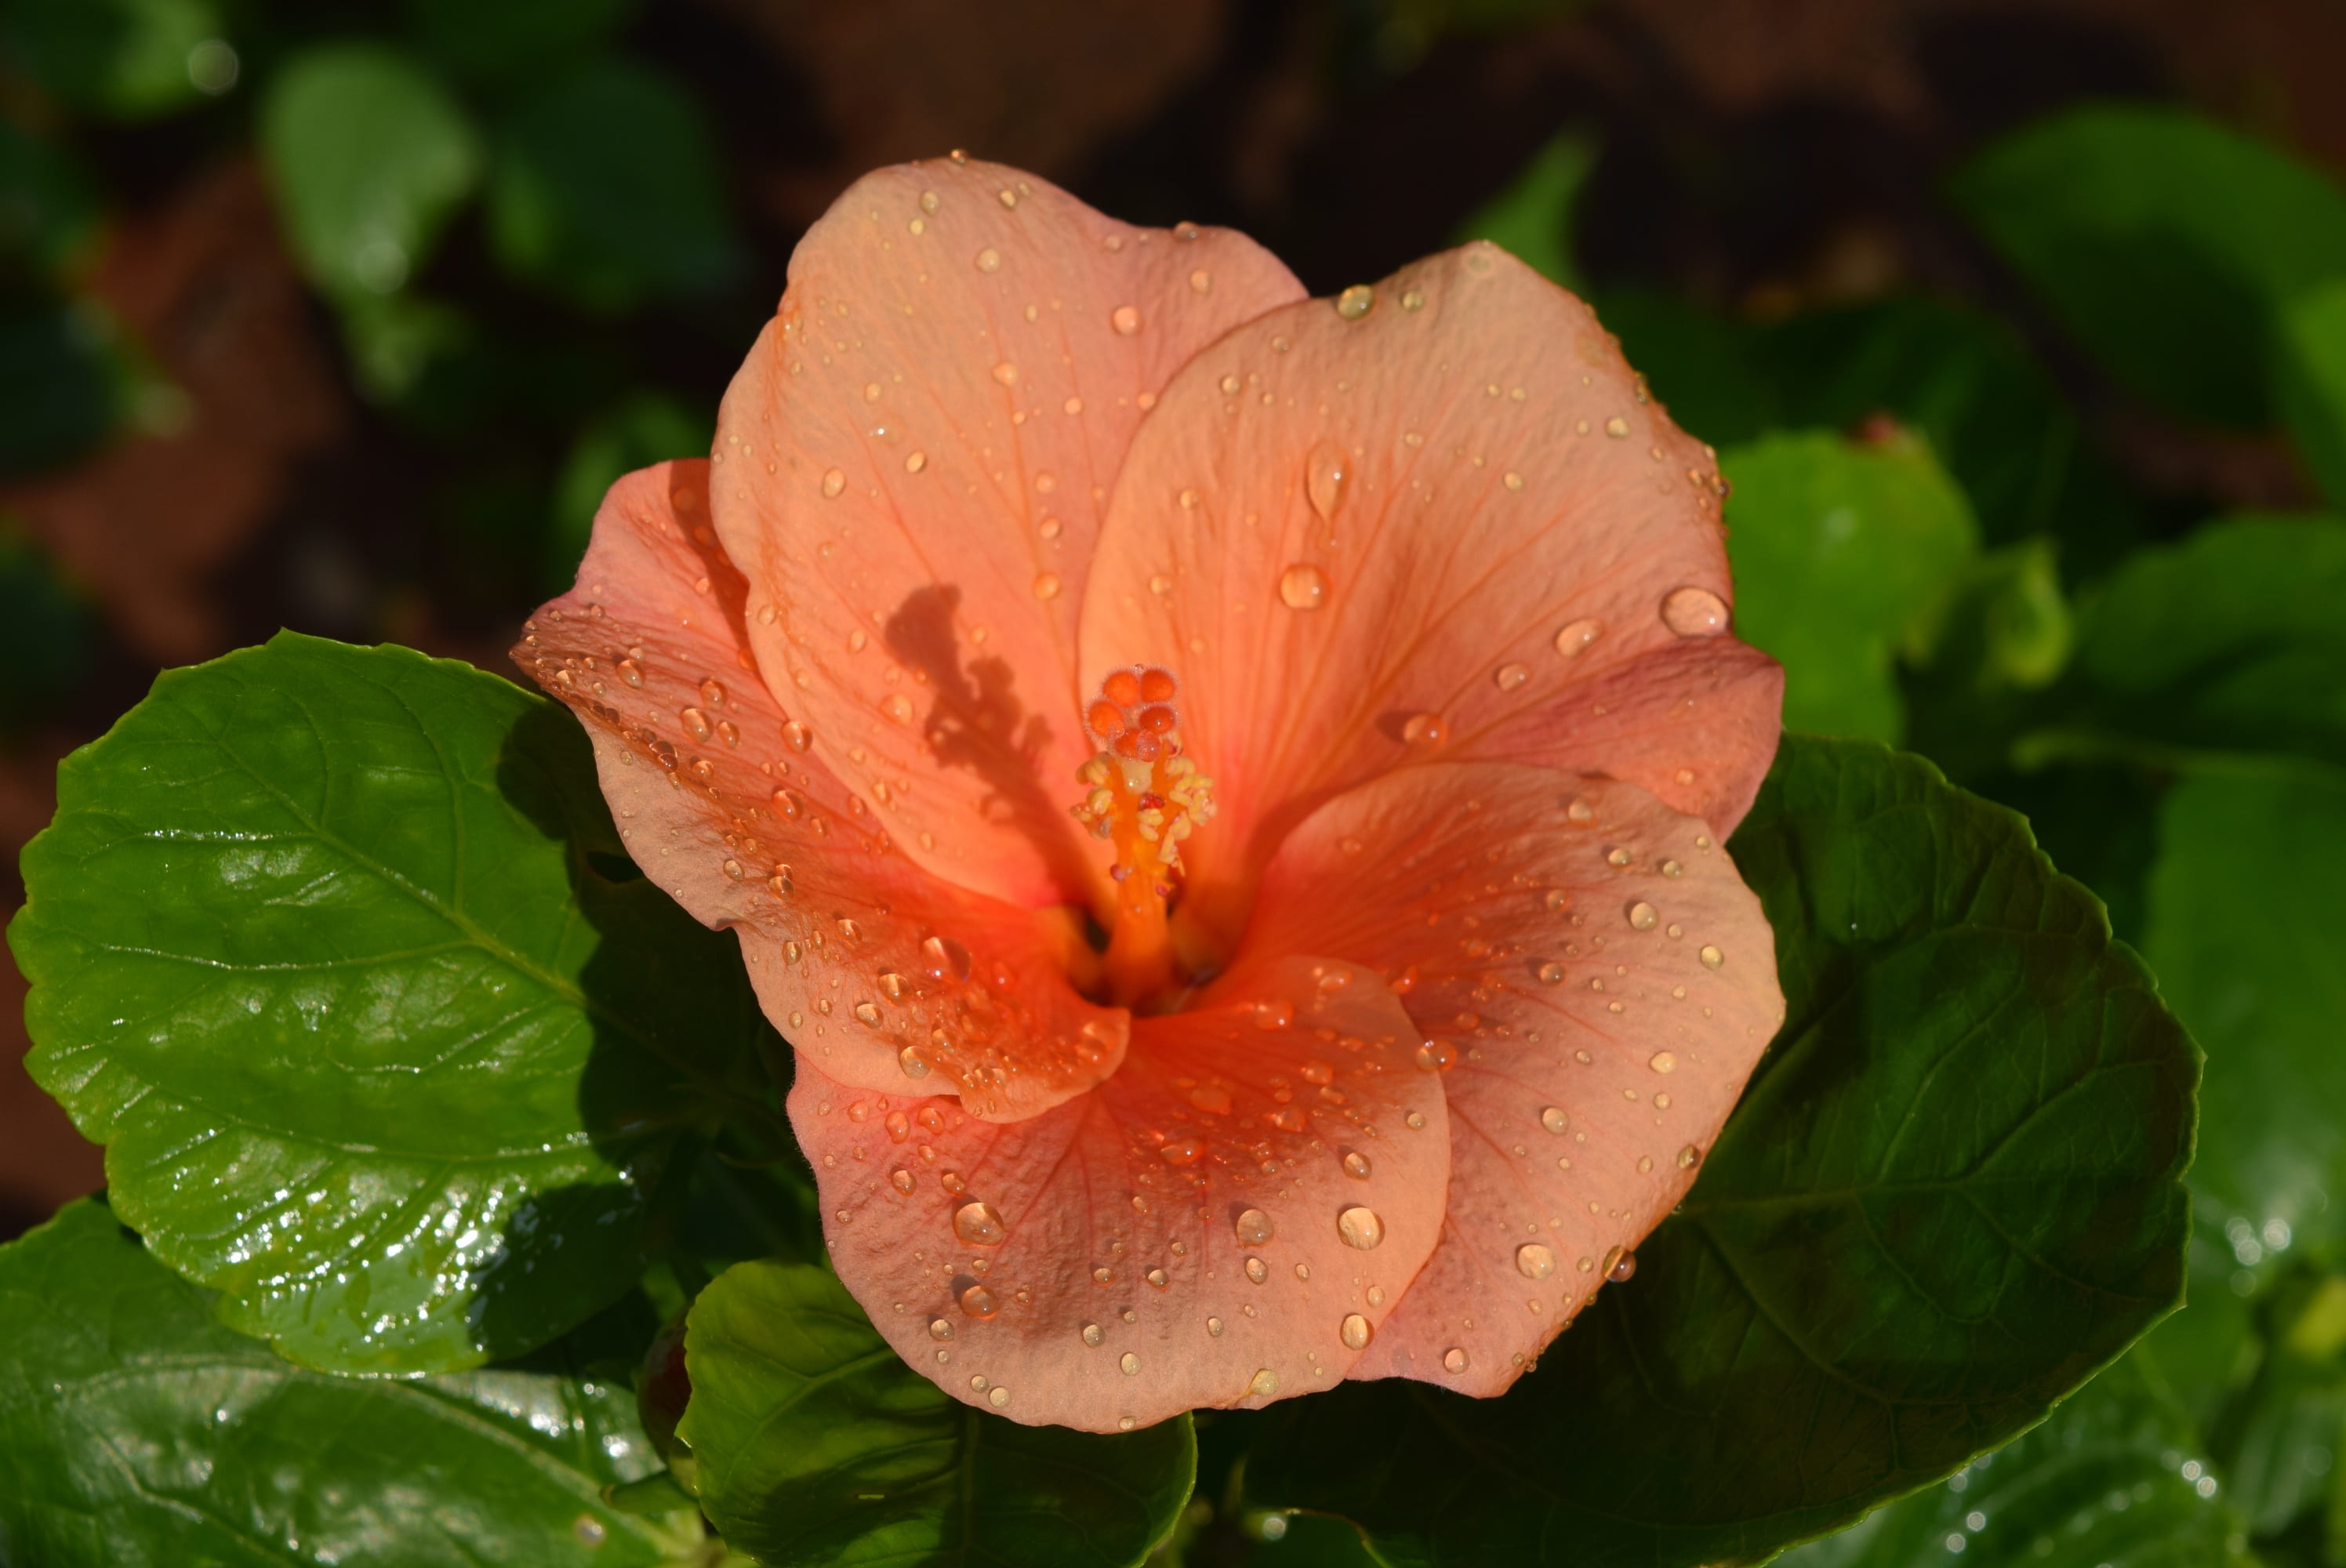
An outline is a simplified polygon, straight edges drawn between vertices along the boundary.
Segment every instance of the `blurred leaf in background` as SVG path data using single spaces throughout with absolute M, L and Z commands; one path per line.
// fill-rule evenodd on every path
M 220 14 L 209 0 L 13 0 L 0 18 L 0 48 L 15 66 L 67 107 L 99 117 L 135 120 L 168 113 L 198 97 L 206 79 L 201 47 L 220 33 Z
M 1951 194 L 2076 338 L 2121 382 L 2148 400 L 2194 418 L 2241 427 L 2271 423 L 2270 360 L 2283 315 L 2297 294 L 2346 273 L 2346 197 L 2331 179 L 2287 154 L 2187 112 L 2114 105 L 2075 110 L 2004 138 L 1956 174 Z
M 561 71 L 526 95 L 499 128 L 495 170 L 489 196 L 490 235 L 497 256 L 513 273 L 589 311 L 619 312 L 654 298 L 706 295 L 734 279 L 741 264 L 712 133 L 692 98 L 668 77 L 643 66 L 613 57 Z
M 2346 278 L 2305 291 L 2293 300 L 2283 318 L 2277 389 L 2280 408 L 2305 463 L 2331 505 L 2346 509 Z
M 1862 443 L 1821 431 L 1772 435 L 1722 452 L 1719 465 L 1733 485 L 1729 547 L 1737 594 L 1737 632 L 1786 665 L 1783 722 L 1787 728 L 1897 741 L 1906 728 L 1892 666 L 1898 650 L 1914 644 L 1953 577 L 1978 549 L 1977 528 L 1967 502 L 1920 438 L 1893 428 Z
M 669 459 L 707 454 L 714 440 L 715 410 L 692 411 L 675 396 L 656 389 L 639 389 L 588 423 L 570 449 L 556 484 L 544 567 L 546 591 L 557 592 L 569 586 L 586 549 L 594 517 L 607 490 L 624 474 Z
M 1509 186 L 1467 220 L 1458 230 L 1457 240 L 1486 239 L 1502 247 L 1556 283 L 1580 292 L 1586 289 L 1570 250 L 1571 224 L 1576 198 L 1596 165 L 1598 148 L 1588 136 L 1566 131 L 1547 143 Z
M 604 45 L 638 6 L 637 0 L 409 0 L 407 10 L 416 38 L 433 57 L 465 76 L 499 85 Z

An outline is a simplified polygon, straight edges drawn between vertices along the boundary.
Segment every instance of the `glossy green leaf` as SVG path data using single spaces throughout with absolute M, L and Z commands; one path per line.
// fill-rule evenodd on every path
M 476 135 L 463 110 L 423 63 L 386 45 L 365 43 L 320 46 L 292 56 L 275 73 L 261 109 L 260 137 L 289 238 L 311 277 L 330 294 L 360 298 L 394 293 L 423 266 L 441 230 L 478 179 L 481 158 Z
M 685 1351 L 694 1393 L 678 1432 L 693 1450 L 701 1505 L 729 1543 L 770 1568 L 933 1563 L 1007 1568 L 1121 1568 L 1138 1563 L 1172 1532 L 1196 1476 L 1196 1450 L 1188 1415 L 1131 1433 L 1105 1436 L 1025 1425 L 960 1404 L 903 1362 L 831 1274 L 810 1266 L 750 1261 L 729 1269 L 698 1298 L 688 1321 Z
M 2310 290 L 2291 302 L 2282 321 L 2280 352 L 2276 372 L 2278 401 L 2300 454 L 2331 505 L 2346 509 L 2346 279 Z
M 1977 531 L 1964 499 L 1920 442 L 1910 436 L 1862 444 L 1822 432 L 1772 436 L 1722 453 L 1719 465 L 1735 488 L 1728 505 L 1738 634 L 1785 665 L 1784 723 L 1794 728 L 1895 740 L 1904 728 L 1892 667 L 1895 650 L 1919 632 L 1954 574 L 1977 549 Z
M 558 75 L 525 99 L 502 127 L 489 209 L 491 239 L 504 265 L 515 274 L 589 309 L 617 311 L 649 297 L 704 294 L 731 280 L 740 260 L 711 131 L 693 100 L 670 79 L 615 58 L 588 64 Z
M 219 32 L 219 11 L 208 0 L 13 0 L 0 17 L 0 46 L 12 65 L 72 108 L 112 118 L 140 119 L 178 108 L 198 96 L 190 73 L 189 52 Z
M 628 862 L 607 815 L 578 727 L 552 705 L 466 666 L 282 634 L 267 646 L 162 677 L 144 703 L 60 769 L 58 818 L 23 854 L 28 902 L 8 934 L 29 981 L 30 1071 L 107 1149 L 114 1204 L 165 1263 L 225 1293 L 222 1316 L 304 1363 L 333 1369 L 435 1371 L 512 1355 L 551 1339 L 619 1295 L 638 1271 L 654 1190 L 721 1115 L 773 1115 L 760 1053 L 770 1041 L 730 940 L 696 925 Z
M 653 1471 L 627 1389 L 580 1376 L 567 1349 L 530 1369 L 495 1369 L 412 1381 L 343 1379 L 298 1368 L 213 1320 L 209 1294 L 160 1267 L 99 1199 L 75 1203 L 47 1225 L 0 1250 L 0 1562 L 33 1568 L 209 1568 L 212 1565 L 332 1563 L 353 1568 L 495 1563 L 518 1568 L 624 1568 L 674 1560 L 701 1537 L 695 1517 L 630 1518 L 603 1504 L 599 1489 Z
M 1576 199 L 1596 164 L 1597 151 L 1590 137 L 1564 132 L 1545 146 L 1505 188 L 1467 219 L 1458 231 L 1458 240 L 1485 239 L 1500 246 L 1554 282 L 1576 290 L 1584 287 L 1571 252 L 1571 227 Z
M 2181 1290 L 2197 1052 L 2086 890 L 2052 871 L 2013 813 L 1950 788 L 1927 763 L 1866 743 L 1789 736 L 1757 804 L 1729 846 L 1773 925 L 1789 1016 L 1681 1209 L 1641 1246 L 1634 1280 L 1605 1290 L 1509 1395 L 1477 1402 L 1422 1383 L 1354 1384 L 1274 1409 L 1246 1473 L 1255 1501 L 1341 1513 L 1369 1529 L 1382 1555 L 1439 1565 L 1499 1563 L 1599 1568 L 1751 1563 L 1952 1471 L 2026 1429 L 2173 1307 Z
M 2164 801 L 2146 946 L 2171 1004 L 2206 1046 L 2208 1060 L 2194 1185 L 2213 1224 L 2241 1222 L 2260 1248 L 2268 1222 L 2279 1221 L 2293 1245 L 2334 1251 L 2346 1235 L 2346 1051 L 2340 1050 L 2340 1020 L 2346 1017 L 2346 970 L 2336 952 L 2346 925 L 2346 782 L 2325 778 L 2204 778 L 2184 779 Z
M 2304 289 L 2346 273 L 2346 194 L 2321 173 L 2279 150 L 2181 111 L 2137 107 L 2091 107 L 2030 127 L 1994 146 L 1959 173 L 1951 188 L 1957 202 L 2081 342 L 2120 381 L 2141 394 L 2194 417 L 2248 426 L 2270 421 L 2269 361 L 2279 313 Z
M 2346 765 L 2346 523 L 2334 518 L 2241 518 L 2204 528 L 2178 545 L 2138 553 L 2082 607 L 2071 674 L 2036 728 L 2018 744 L 2023 765 L 2061 757 L 2128 756 L 2164 766 L 2230 771 L 2286 769 L 2308 759 L 2332 767 Z
M 1955 1559 L 1994 1564 L 2043 1564 L 2045 1568 L 2250 1568 L 2246 1526 L 2220 1477 L 2211 1473 L 2204 1443 L 2187 1419 L 2130 1355 L 2062 1405 L 2043 1425 L 1992 1455 L 1983 1456 L 1945 1481 L 1883 1509 L 1841 1535 L 1794 1550 L 1778 1560 L 1778 1568 L 1939 1568 Z

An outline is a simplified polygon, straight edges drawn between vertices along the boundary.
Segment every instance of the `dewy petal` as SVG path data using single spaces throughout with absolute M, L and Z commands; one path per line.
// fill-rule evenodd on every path
M 1181 363 L 1232 327 L 1302 293 L 1281 264 L 1240 234 L 1210 229 L 1148 230 L 1112 221 L 1041 179 L 1000 166 L 939 160 L 874 172 L 851 188 L 797 248 L 781 306 L 728 392 L 719 419 L 714 502 L 719 534 L 750 580 L 750 639 L 763 666 L 811 726 L 833 771 L 867 798 L 909 858 L 970 888 L 1031 906 L 1090 899 L 1104 858 L 1066 817 L 1076 769 L 1096 748 L 1081 731 L 1075 630 L 1106 498 L 1143 415 Z
M 606 496 L 575 589 L 537 612 L 515 658 L 584 722 L 619 832 L 642 871 L 705 924 L 736 931 L 761 1003 L 773 1023 L 831 1079 L 870 1089 L 961 1094 L 973 1115 L 1007 1119 L 1034 1115 L 1076 1095 L 1113 1072 L 1125 1053 L 1127 1016 L 1086 1003 L 1067 983 L 1063 955 L 1032 912 L 964 890 L 910 864 L 818 754 L 793 746 L 791 721 L 760 680 L 740 625 L 745 588 L 706 520 L 707 462 L 670 463 L 626 476 Z
M 1137 659 L 1164 664 L 1181 678 L 1184 743 L 1216 780 L 1220 819 L 1185 846 L 1194 897 L 1224 938 L 1242 916 L 1246 882 L 1295 821 L 1337 790 L 1409 761 L 1504 758 L 1626 779 L 1726 833 L 1747 809 L 1776 744 L 1781 672 L 1725 633 L 1730 595 L 1713 457 L 1653 404 L 1588 307 L 1494 247 L 1478 244 L 1412 265 L 1372 289 L 1272 311 L 1198 354 L 1135 440 L 1105 523 L 1083 620 L 1085 680 Z
M 1381 1351 L 1382 1327 L 1436 1244 L 1450 1151 L 1440 1078 L 1412 1065 L 1418 1035 L 1379 979 L 1341 964 L 1293 959 L 1229 978 L 1190 1012 L 1137 1020 L 1124 1068 L 1089 1095 L 1012 1126 L 976 1123 L 949 1103 L 848 1090 L 803 1063 L 789 1102 L 792 1123 L 815 1171 L 831 1258 L 840 1276 L 900 1354 L 956 1398 L 1023 1421 L 1110 1431 L 1150 1424 L 1194 1407 L 1232 1407 L 1325 1388 Z
M 1502 1391 L 1587 1301 L 1613 1267 L 1680 1200 L 1782 1015 L 1770 925 L 1711 830 L 1632 785 L 1512 764 L 1458 764 L 1402 769 L 1334 799 L 1299 826 L 1268 869 L 1245 945 L 1250 953 L 1299 951 L 1336 955 L 1398 978 L 1410 1015 L 1455 1064 L 1443 1074 L 1453 1157 L 1443 1241 L 1354 1377 L 1409 1376 L 1482 1395 Z

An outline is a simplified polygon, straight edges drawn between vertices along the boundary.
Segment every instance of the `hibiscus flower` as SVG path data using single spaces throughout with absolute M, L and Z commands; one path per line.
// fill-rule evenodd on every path
M 1777 743 L 1781 672 L 1733 636 L 1715 458 L 1666 418 L 1586 306 L 1490 245 L 1471 245 L 1316 301 L 1262 249 L 1228 230 L 1127 227 L 1029 175 L 959 158 L 882 170 L 853 186 L 800 245 L 781 304 L 727 393 L 712 455 L 630 474 L 606 499 L 576 587 L 533 619 L 516 657 L 586 722 L 618 826 L 638 865 L 702 921 L 736 931 L 765 1012 L 797 1051 L 789 1112 L 816 1180 L 832 1264 L 896 1351 L 954 1397 L 1025 1421 L 1125 1431 L 1193 1407 L 1252 1405 L 1354 1378 L 1413 1377 L 1480 1396 L 1504 1390 L 1681 1197 L 1781 1014 L 1769 926 L 1720 843 L 1748 808 Z

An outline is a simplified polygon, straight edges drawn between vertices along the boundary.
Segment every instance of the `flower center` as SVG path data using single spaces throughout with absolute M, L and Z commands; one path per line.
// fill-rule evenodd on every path
M 1214 814 L 1210 780 L 1181 749 L 1174 675 L 1158 667 L 1115 670 L 1086 709 L 1086 725 L 1104 748 L 1076 772 L 1087 793 L 1071 810 L 1094 835 L 1114 845 L 1115 919 L 1102 968 L 1112 1000 L 1127 1006 L 1164 994 L 1176 979 L 1175 952 L 1168 932 L 1167 907 L 1182 882 L 1179 844 Z

